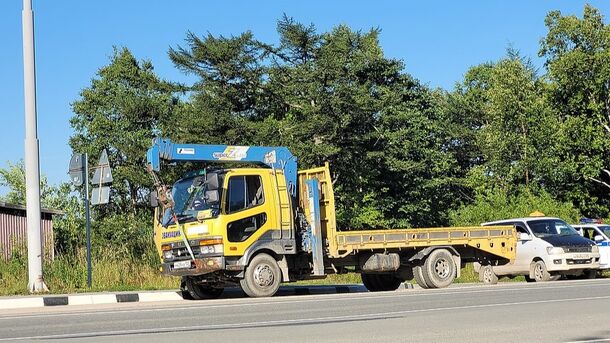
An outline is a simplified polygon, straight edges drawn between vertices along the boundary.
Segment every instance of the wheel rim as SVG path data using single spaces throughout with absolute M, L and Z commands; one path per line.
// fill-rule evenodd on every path
M 259 287 L 268 287 L 273 284 L 275 278 L 272 268 L 267 264 L 261 264 L 255 267 L 253 275 L 256 283 Z
M 536 264 L 535 267 L 534 272 L 536 281 L 537 280 L 542 280 L 543 278 L 543 272 L 542 267 L 540 264 Z
M 445 278 L 449 276 L 450 272 L 449 262 L 446 259 L 442 258 L 436 261 L 435 266 L 435 271 L 440 278 Z

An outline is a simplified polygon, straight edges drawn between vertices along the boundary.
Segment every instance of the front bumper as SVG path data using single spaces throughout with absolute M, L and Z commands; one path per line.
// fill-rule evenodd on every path
M 206 257 L 202 258 L 197 258 L 191 261 L 191 265 L 190 268 L 174 268 L 175 262 L 183 262 L 179 261 L 166 262 L 162 264 L 162 273 L 166 275 L 176 276 L 197 275 L 201 275 L 206 274 L 220 270 L 223 270 L 225 267 L 225 261 L 224 257 Z
M 566 254 L 550 255 L 548 257 L 549 261 L 545 263 L 546 267 L 549 272 L 556 272 L 577 270 L 590 269 L 600 269 L 600 253 L 564 253 Z

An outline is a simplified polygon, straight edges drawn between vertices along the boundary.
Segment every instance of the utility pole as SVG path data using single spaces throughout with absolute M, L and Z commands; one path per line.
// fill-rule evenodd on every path
M 36 92 L 35 67 L 34 36 L 34 29 L 32 5 L 32 0 L 23 0 L 22 20 L 23 36 L 24 86 L 25 104 L 25 154 L 26 188 L 27 234 L 28 256 L 28 291 L 33 292 L 43 292 L 48 290 L 44 282 L 42 271 L 42 262 L 43 256 L 42 252 L 41 235 L 40 177 L 39 164 L 39 145 L 37 135 Z

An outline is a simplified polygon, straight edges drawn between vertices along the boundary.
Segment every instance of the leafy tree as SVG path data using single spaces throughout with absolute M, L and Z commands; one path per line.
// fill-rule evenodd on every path
M 48 185 L 46 177 L 41 174 L 41 204 L 43 208 L 53 209 L 62 211 L 62 214 L 53 215 L 53 220 L 55 244 L 56 251 L 61 252 L 75 253 L 77 249 L 83 246 L 84 240 L 84 223 L 82 202 L 76 194 L 75 190 L 71 184 L 67 183 L 62 183 L 58 186 Z M 0 168 L 0 185 L 8 188 L 7 194 L 0 199 L 12 204 L 25 205 L 26 201 L 25 170 L 24 162 L 21 160 L 15 164 L 8 162 L 8 168 Z
M 610 203 L 605 186 L 610 188 L 610 172 L 608 168 L 610 161 L 609 147 L 610 119 L 610 26 L 604 23 L 604 18 L 601 13 L 590 5 L 586 5 L 581 19 L 573 15 L 565 16 L 558 11 L 551 11 L 544 20 L 549 32 L 541 41 L 540 56 L 545 57 L 548 76 L 551 81 L 550 88 L 554 107 L 558 110 L 566 124 L 566 133 L 569 138 L 562 154 L 562 159 L 573 169 L 575 177 L 573 181 L 574 199 L 588 216 L 607 216 Z
M 158 78 L 154 73 L 152 64 L 148 61 L 138 62 L 127 48 L 115 49 L 110 64 L 100 69 L 88 88 L 83 89 L 78 100 L 72 103 L 74 115 L 70 121 L 75 133 L 70 137 L 70 146 L 75 152 L 88 153 L 90 165 L 94 165 L 101 151 L 107 149 L 110 163 L 113 170 L 113 181 L 110 206 L 99 207 L 96 212 L 101 219 L 106 213 L 136 213 L 137 208 L 142 207 L 151 182 L 145 170 L 146 157 L 145 152 L 150 146 L 153 137 L 158 135 L 165 120 L 170 120 L 172 112 L 178 105 L 178 101 L 174 94 L 178 88 L 174 85 Z
M 441 128 L 438 104 L 443 95 L 433 93 L 403 72 L 403 62 L 385 57 L 379 42 L 379 29 L 373 29 L 366 32 L 354 31 L 342 24 L 329 32 L 318 33 L 313 25 L 303 25 L 286 16 L 278 22 L 279 45 L 272 45 L 257 41 L 250 32 L 229 38 L 210 35 L 200 38 L 191 33 L 187 34 L 187 46 L 170 49 L 170 57 L 178 68 L 201 79 L 193 85 L 189 103 L 174 113 L 178 124 L 165 131 L 177 140 L 202 143 L 288 146 L 299 159 L 300 168 L 305 168 L 330 162 L 338 198 L 339 220 L 348 227 L 374 227 L 388 225 L 419 225 L 444 221 L 437 214 L 452 206 L 454 199 L 443 185 L 447 179 L 429 182 L 432 177 L 450 174 L 452 156 L 443 152 L 444 134 L 435 132 Z
M 558 217 L 563 219 L 570 223 L 576 223 L 581 216 L 579 211 L 574 207 L 572 203 L 559 201 L 554 198 L 546 191 L 534 192 L 529 188 L 521 187 L 514 195 L 510 195 L 500 188 L 491 189 L 484 193 L 478 195 L 474 203 L 460 207 L 459 209 L 451 211 L 450 216 L 452 225 L 460 226 L 467 225 L 479 225 L 485 222 L 513 218 L 526 217 L 531 213 L 535 211 L 539 211 L 549 216 Z

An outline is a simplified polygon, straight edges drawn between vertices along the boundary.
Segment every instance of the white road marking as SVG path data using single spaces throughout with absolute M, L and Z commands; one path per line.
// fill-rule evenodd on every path
M 513 291 L 561 289 L 581 287 L 608 287 L 608 282 L 592 282 L 587 280 L 588 282 L 577 281 L 576 283 L 566 284 L 565 282 L 540 284 L 521 284 L 521 286 L 514 285 L 513 287 L 503 286 L 477 286 L 448 289 L 436 289 L 418 290 L 412 293 L 408 291 L 375 293 L 351 293 L 316 295 L 308 295 L 259 299 L 243 298 L 225 299 L 197 302 L 191 305 L 181 306 L 169 306 L 160 308 L 146 309 L 142 308 L 125 310 L 126 309 L 98 310 L 67 312 L 63 313 L 29 314 L 0 316 L 0 321 L 5 320 L 25 318 L 58 317 L 63 317 L 87 315 L 103 315 L 117 313 L 158 312 L 185 310 L 195 307 L 208 309 L 253 306 L 260 306 L 303 303 L 309 303 L 335 301 L 349 301 L 366 300 L 374 298 L 409 297 L 418 297 L 461 294 L 471 294 Z M 250 302 L 244 302 L 245 299 Z
M 468 309 L 485 308 L 500 306 L 512 306 L 534 304 L 556 303 L 580 301 L 610 299 L 610 296 L 600 296 L 598 297 L 589 297 L 549 300 L 530 301 L 461 306 L 399 311 L 353 315 L 311 318 L 279 320 L 221 324 L 175 327 L 166 327 L 151 329 L 142 329 L 88 332 L 69 334 L 31 336 L 4 338 L 0 338 L 0 341 L 19 340 L 46 339 L 63 339 L 113 335 L 142 334 L 147 334 L 169 332 L 189 331 L 219 329 L 242 328 L 249 328 L 262 326 L 296 324 L 304 324 L 314 322 L 327 322 L 364 319 L 384 319 L 390 317 L 399 317 L 407 314 L 431 312 Z

